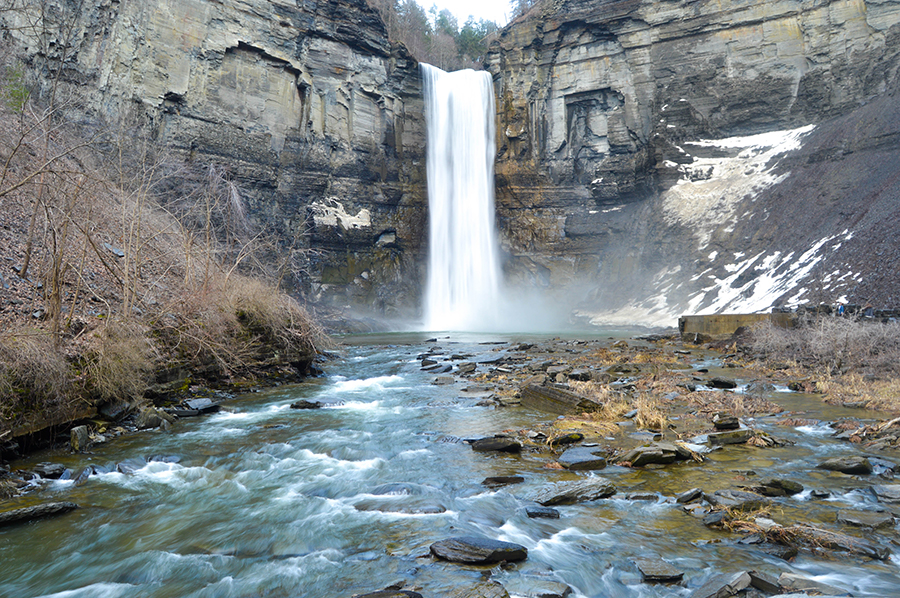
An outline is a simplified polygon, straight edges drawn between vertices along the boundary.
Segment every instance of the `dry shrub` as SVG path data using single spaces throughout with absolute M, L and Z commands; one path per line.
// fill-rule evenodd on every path
M 33 413 L 49 414 L 66 407 L 70 391 L 70 370 L 63 354 L 56 349 L 50 336 L 37 330 L 21 330 L 0 336 L 0 434 L 5 431 L 4 427 L 12 428 L 22 423 L 27 416 Z
M 900 369 L 900 322 L 888 322 L 832 317 L 821 317 L 816 320 L 790 329 L 779 328 L 767 323 L 752 329 L 751 348 L 766 361 L 797 361 L 806 367 L 825 372 L 855 370 L 895 375 Z
M 133 320 L 111 320 L 106 322 L 92 333 L 90 347 L 83 359 L 84 382 L 89 395 L 104 401 L 132 403 L 140 400 L 149 383 L 151 373 L 155 366 L 154 352 L 142 326 Z

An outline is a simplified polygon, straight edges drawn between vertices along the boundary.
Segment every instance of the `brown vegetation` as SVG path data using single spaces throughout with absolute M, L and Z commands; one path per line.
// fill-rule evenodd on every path
M 28 87 L 27 74 L 8 51 L 0 64 L 0 322 L 0 439 L 22 426 L 28 429 L 82 415 L 104 402 L 139 404 L 153 384 L 184 378 L 212 384 L 267 374 L 303 374 L 324 338 L 301 306 L 277 287 L 291 263 L 267 259 L 280 252 L 278 246 L 254 230 L 245 213 L 240 191 L 220 165 L 184 163 L 161 155 L 139 128 L 126 122 L 86 135 L 66 120 L 67 106 L 79 99 L 52 82 L 52 93 L 30 93 L 47 85 Z
M 900 322 L 884 322 L 868 318 L 861 319 L 824 316 L 790 329 L 762 326 L 753 330 L 749 348 L 756 361 L 757 367 L 779 370 L 800 381 L 795 383 L 808 390 L 824 393 L 827 401 L 841 404 L 854 403 L 881 410 L 900 412 Z

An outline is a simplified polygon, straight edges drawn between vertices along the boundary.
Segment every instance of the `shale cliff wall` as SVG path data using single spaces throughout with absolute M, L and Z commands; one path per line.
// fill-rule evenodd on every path
M 365 1 L 201 0 L 108 0 L 80 3 L 48 0 L 24 3 L 27 9 L 1 13 L 5 29 L 33 66 L 52 69 L 64 62 L 62 81 L 71 118 L 91 129 L 124 121 L 136 124 L 180 159 L 224 165 L 240 188 L 256 226 L 277 233 L 283 251 L 295 251 L 294 267 L 301 272 L 299 291 L 310 299 L 361 305 L 388 315 L 398 309 L 413 309 L 418 300 L 420 253 L 425 220 L 423 103 L 417 62 L 401 47 L 391 47 L 382 21 Z M 55 81 L 44 79 L 45 94 Z
M 510 278 L 549 289 L 579 287 L 582 312 L 598 321 L 650 318 L 668 322 L 681 310 L 753 310 L 779 303 L 845 299 L 885 303 L 900 301 L 889 285 L 873 283 L 879 256 L 900 255 L 899 243 L 883 235 L 886 220 L 897 216 L 900 182 L 888 163 L 900 163 L 898 72 L 900 65 L 900 2 L 893 0 L 692 0 L 556 0 L 508 25 L 492 48 L 486 63 L 494 77 L 499 109 L 498 214 Z

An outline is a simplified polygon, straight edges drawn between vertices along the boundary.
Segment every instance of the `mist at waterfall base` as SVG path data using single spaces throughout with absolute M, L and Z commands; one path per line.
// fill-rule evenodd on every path
M 495 113 L 493 86 L 490 73 L 467 69 L 450 73 L 423 63 L 421 69 L 424 84 L 427 131 L 427 168 L 429 208 L 429 254 L 423 328 L 430 331 L 496 332 L 501 331 L 533 332 L 558 330 L 565 327 L 565 316 L 557 315 L 540 298 L 506 288 L 503 282 L 499 245 L 496 236 L 494 201 L 494 162 L 496 154 Z

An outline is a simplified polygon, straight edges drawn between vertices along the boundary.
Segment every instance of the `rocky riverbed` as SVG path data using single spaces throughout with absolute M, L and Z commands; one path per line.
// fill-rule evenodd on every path
M 899 460 L 894 444 L 900 429 L 891 414 L 826 403 L 797 369 L 765 369 L 737 345 L 693 346 L 669 336 L 475 341 L 450 337 L 361 346 L 354 339 L 328 369 L 342 374 L 221 403 L 221 412 L 169 423 L 90 448 L 89 454 L 42 453 L 3 474 L 36 490 L 27 497 L 5 501 L 0 520 L 10 524 L 0 532 L 15 545 L 24 518 L 55 517 L 33 525 L 66 529 L 66 522 L 101 524 L 117 506 L 95 494 L 100 486 L 163 505 L 175 521 L 199 510 L 201 519 L 212 516 L 187 492 L 212 493 L 211 503 L 222 499 L 209 481 L 239 480 L 260 506 L 255 511 L 265 519 L 272 491 L 283 500 L 315 503 L 316 519 L 304 511 L 287 517 L 295 521 L 342 521 L 341 540 L 329 540 L 330 530 L 303 541 L 311 550 L 322 544 L 338 546 L 339 583 L 321 596 L 607 596 L 770 596 L 781 592 L 881 596 L 897 577 L 896 551 L 900 488 L 892 479 Z M 297 560 L 297 538 L 279 530 L 274 544 L 246 538 L 247 530 L 231 528 L 204 540 L 206 554 L 221 554 L 223 543 L 258 554 L 264 564 Z M 176 533 L 157 548 L 165 553 L 193 554 Z M 280 483 L 258 491 L 254 471 L 278 472 Z M 238 496 L 222 506 L 237 523 L 246 518 Z M 366 563 L 393 573 L 382 584 L 363 573 Z M 12 570 L 32 579 L 43 565 L 13 564 Z M 258 469 L 262 455 L 278 456 L 278 469 Z M 163 498 L 158 489 L 174 482 L 173 496 Z M 47 508 L 26 511 L 44 500 Z

